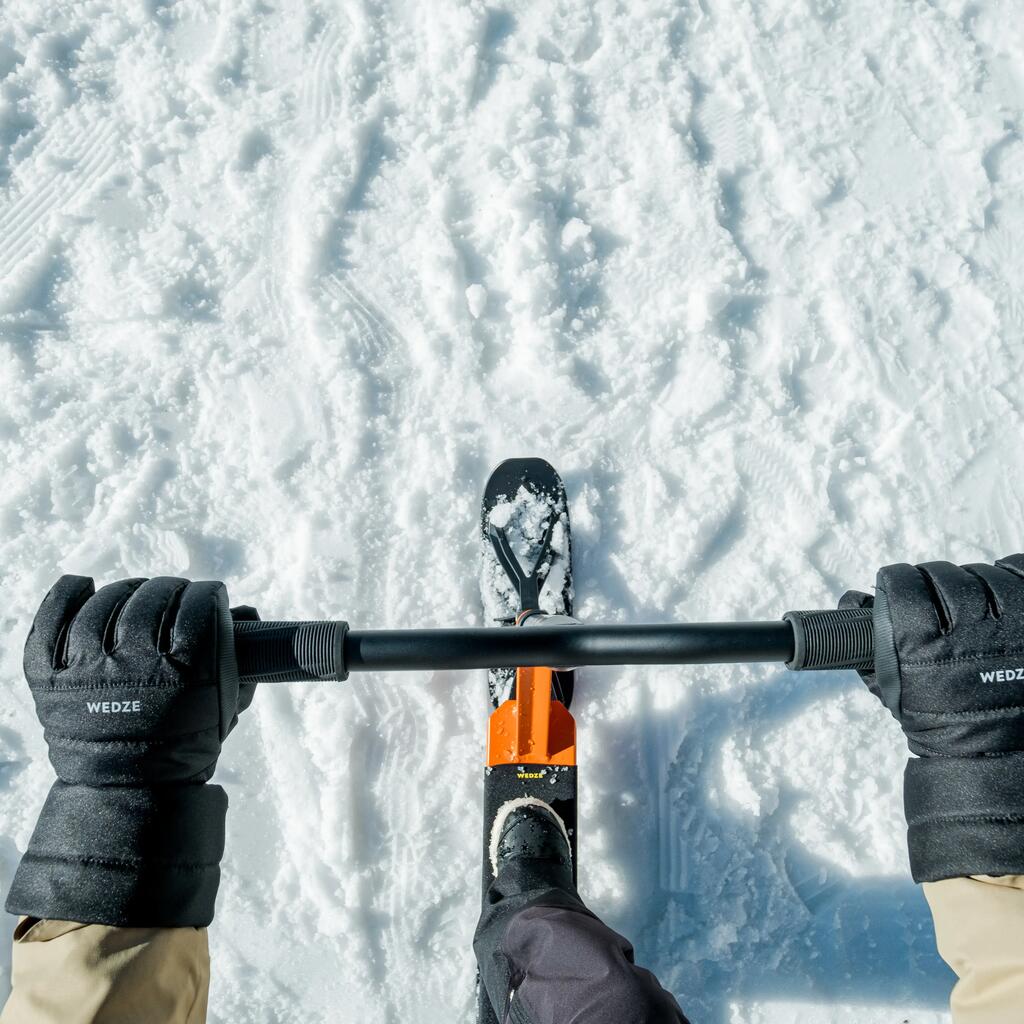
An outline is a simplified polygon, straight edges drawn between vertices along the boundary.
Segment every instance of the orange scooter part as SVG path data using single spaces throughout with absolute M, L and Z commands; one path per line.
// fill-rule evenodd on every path
M 503 702 L 491 715 L 489 720 L 487 765 L 522 764 L 571 766 L 576 765 L 576 732 L 574 719 L 562 703 L 552 699 L 552 669 L 543 667 L 518 668 L 516 680 L 516 698 Z

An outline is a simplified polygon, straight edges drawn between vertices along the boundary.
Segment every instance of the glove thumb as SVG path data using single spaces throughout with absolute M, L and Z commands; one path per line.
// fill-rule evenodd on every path
M 248 708 L 254 697 L 256 690 L 256 683 L 239 683 L 237 712 L 230 728 L 237 724 L 237 715 Z M 230 608 L 231 617 L 233 622 L 246 621 L 260 621 L 260 616 L 256 608 L 246 605 Z
M 855 590 L 849 590 L 843 594 L 838 603 L 839 609 L 862 608 L 874 608 L 874 595 Z M 882 694 L 877 682 L 875 671 L 871 670 L 858 670 L 858 674 L 868 689 L 881 703 L 885 704 Z

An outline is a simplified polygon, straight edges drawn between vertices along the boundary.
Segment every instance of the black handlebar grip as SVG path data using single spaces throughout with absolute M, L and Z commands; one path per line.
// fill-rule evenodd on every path
M 794 670 L 833 669 L 867 670 L 874 668 L 874 644 L 873 613 L 871 608 L 852 608 L 821 611 L 795 611 L 786 613 L 783 618 L 792 625 L 794 640 L 794 654 L 787 667 Z
M 234 625 L 235 651 L 241 683 L 290 682 L 312 680 L 344 680 L 348 677 L 344 649 L 348 622 L 332 621 L 270 622 L 266 621 L 236 621 Z

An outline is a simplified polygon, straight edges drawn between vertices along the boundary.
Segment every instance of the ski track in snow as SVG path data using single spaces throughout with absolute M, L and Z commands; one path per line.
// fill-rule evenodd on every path
M 518 4 L 211 0 L 135 4 L 9 1 L 0 12 L 0 551 L 5 702 L 0 717 L 0 878 L 6 889 L 51 777 L 20 667 L 20 646 L 39 598 L 61 571 L 226 578 L 234 598 L 275 617 L 342 616 L 363 627 L 478 624 L 478 498 L 490 467 L 508 455 L 540 454 L 561 469 L 571 501 L 578 615 L 596 621 L 757 618 L 829 603 L 891 559 L 988 559 L 1019 548 L 1024 266 L 1024 49 L 1011 2 L 885 5 L 876 0 L 641 0 Z M 901 738 L 852 675 L 799 676 L 771 667 L 587 671 L 580 674 L 584 895 L 635 943 L 698 1024 L 944 1022 L 950 975 L 937 959 L 924 901 L 908 880 L 900 805 Z M 233 801 L 216 925 L 211 1022 L 332 1021 L 470 1020 L 485 680 L 439 673 L 354 678 L 343 686 L 267 688 L 229 741 L 217 775 Z M 10 951 L 0 942 L 0 998 L 6 987 Z

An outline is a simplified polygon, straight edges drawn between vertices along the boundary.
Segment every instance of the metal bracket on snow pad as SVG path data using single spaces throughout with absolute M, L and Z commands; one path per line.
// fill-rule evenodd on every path
M 554 527 L 555 517 L 551 516 L 541 544 L 541 548 L 532 570 L 528 574 L 520 563 L 511 546 L 505 529 L 489 525 L 488 535 L 496 556 L 510 580 L 517 589 L 520 600 L 520 607 L 525 611 L 539 609 L 539 595 L 550 569 L 551 541 Z

